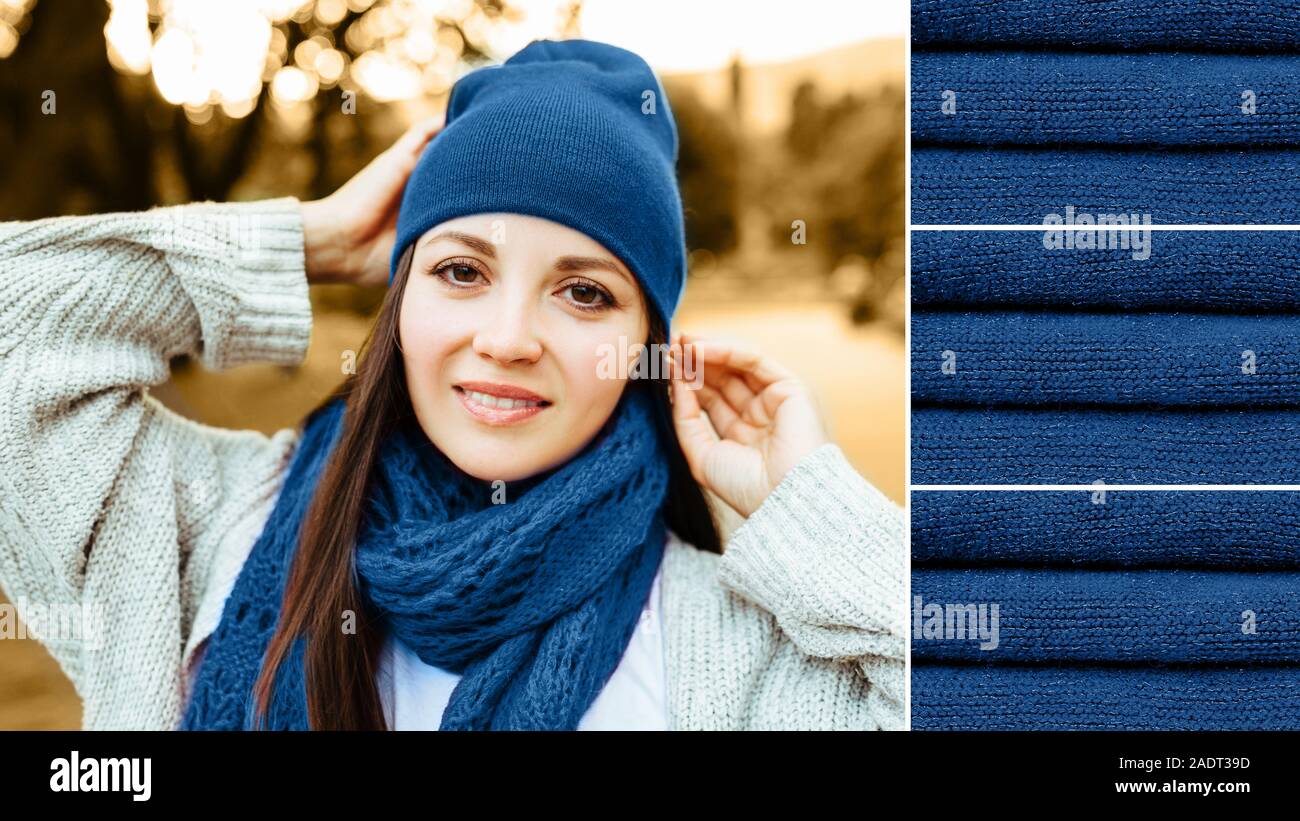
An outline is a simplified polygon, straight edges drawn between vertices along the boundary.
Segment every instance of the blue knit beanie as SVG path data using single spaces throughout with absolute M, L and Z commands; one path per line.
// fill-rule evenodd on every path
M 650 67 L 634 53 L 601 42 L 537 40 L 500 65 L 474 70 L 458 81 L 451 92 L 444 130 L 427 145 L 407 184 L 401 204 L 389 282 L 406 247 L 430 228 L 455 217 L 492 212 L 518 213 L 552 220 L 588 235 L 618 257 L 638 279 L 651 304 L 668 329 L 685 285 L 685 242 L 682 207 L 675 174 L 678 145 L 677 127 L 666 96 Z

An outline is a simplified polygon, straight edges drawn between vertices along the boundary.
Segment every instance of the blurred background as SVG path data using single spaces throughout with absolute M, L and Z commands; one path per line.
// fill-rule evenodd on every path
M 613 43 L 640 53 L 659 73 L 680 127 L 679 175 L 686 212 L 690 271 L 677 327 L 749 341 L 801 376 L 814 392 L 836 440 L 863 475 L 901 505 L 904 501 L 904 62 L 908 7 L 905 0 L 769 0 L 0 0 L 0 221 L 129 210 L 200 200 L 246 200 L 290 195 L 309 200 L 332 192 L 415 120 L 442 110 L 455 79 L 477 66 L 502 61 L 533 39 L 582 37 Z M 251 365 L 215 375 L 182 358 L 172 362 L 173 379 L 152 393 L 176 411 L 209 424 L 270 432 L 294 424 L 343 378 L 343 351 L 358 351 L 384 293 L 345 286 L 312 286 L 314 325 L 308 360 L 298 369 Z M 0 641 L 0 729 L 79 728 L 81 706 L 70 684 L 36 640 Z

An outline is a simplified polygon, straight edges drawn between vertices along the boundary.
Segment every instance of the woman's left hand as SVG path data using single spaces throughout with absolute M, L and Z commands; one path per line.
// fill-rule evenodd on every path
M 694 478 L 745 517 L 751 516 L 797 462 L 828 440 L 811 397 L 800 381 L 784 368 L 748 348 L 727 342 L 677 335 L 673 344 L 693 348 L 694 358 L 683 349 L 682 361 L 674 361 L 672 390 L 674 426 Z M 702 368 L 702 384 L 694 385 L 700 379 L 683 367 Z

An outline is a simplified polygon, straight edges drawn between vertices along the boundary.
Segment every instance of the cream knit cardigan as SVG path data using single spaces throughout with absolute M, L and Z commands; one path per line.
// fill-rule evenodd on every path
M 85 729 L 172 729 L 181 721 L 194 651 L 216 626 L 226 596 L 272 509 L 298 434 L 288 427 L 272 435 L 200 425 L 164 408 L 147 390 L 168 379 L 170 357 L 188 353 L 213 370 L 256 361 L 295 366 L 305 358 L 312 324 L 298 200 L 288 198 L 240 204 L 201 203 L 142 212 L 0 223 L 0 585 L 18 609 L 68 604 L 101 617 L 95 641 L 48 632 L 41 639 L 79 692 Z M 663 623 L 670 723 L 674 729 L 903 728 L 906 633 L 903 512 L 850 467 L 839 447 L 828 443 L 800 461 L 755 513 L 735 530 L 721 557 L 673 540 L 663 567 Z

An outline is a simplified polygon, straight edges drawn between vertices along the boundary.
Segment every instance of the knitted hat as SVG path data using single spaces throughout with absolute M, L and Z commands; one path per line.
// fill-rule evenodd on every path
M 578 230 L 602 244 L 631 270 L 667 329 L 685 285 L 685 241 L 682 208 L 675 172 L 678 144 L 676 123 L 662 87 L 645 61 L 625 49 L 585 40 L 537 40 L 500 65 L 477 69 L 458 80 L 451 93 L 444 129 L 427 145 L 407 184 L 400 208 L 389 283 L 407 246 L 432 227 L 455 217 L 491 212 L 515 213 L 545 218 Z

